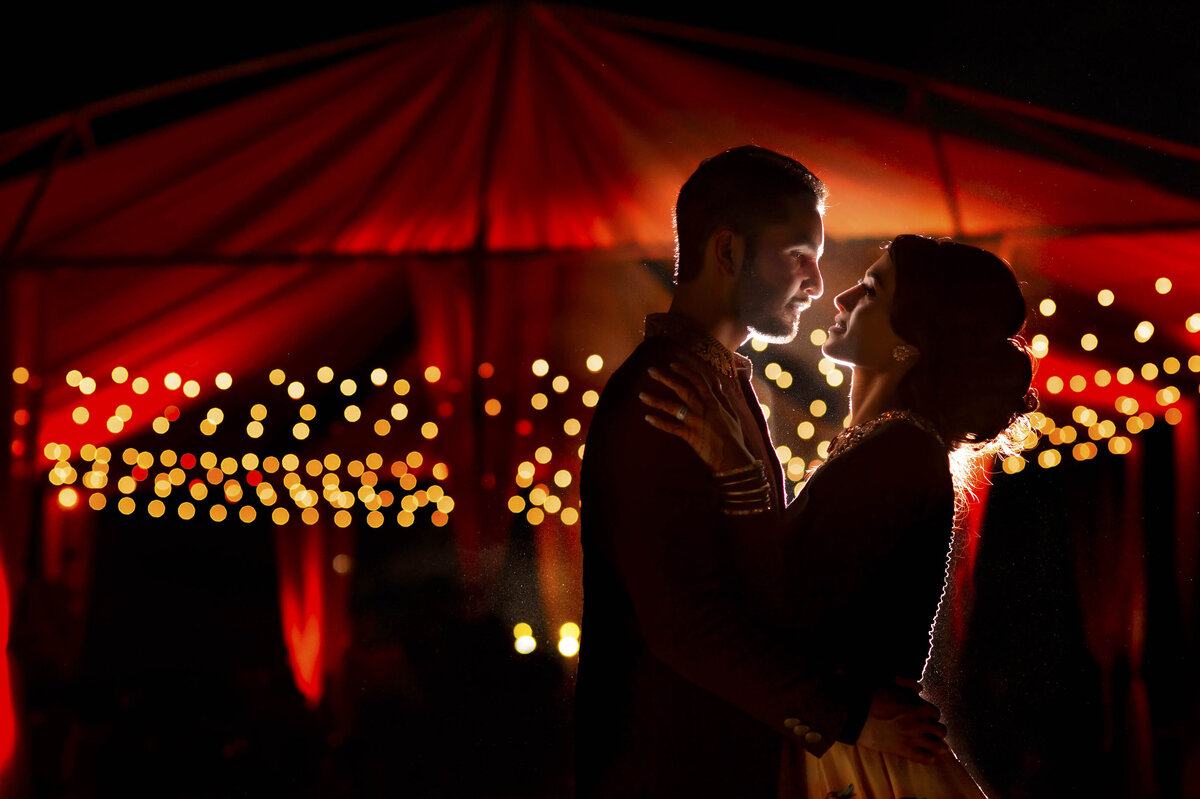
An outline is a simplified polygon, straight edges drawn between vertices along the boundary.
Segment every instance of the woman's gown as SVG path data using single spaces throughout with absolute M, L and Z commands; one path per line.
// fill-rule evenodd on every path
M 895 675 L 919 680 L 929 653 L 930 634 L 944 586 L 955 510 L 955 497 L 946 454 L 938 438 L 918 422 L 904 415 L 879 423 L 816 470 L 787 511 L 783 545 L 786 589 L 790 607 L 798 609 L 795 621 L 805 639 L 817 642 L 833 666 L 872 685 L 891 683 Z M 985 797 L 961 764 L 952 755 L 931 766 L 844 743 L 835 743 L 820 759 L 796 745 L 785 750 L 781 794 L 790 797 L 856 796 L 873 799 Z

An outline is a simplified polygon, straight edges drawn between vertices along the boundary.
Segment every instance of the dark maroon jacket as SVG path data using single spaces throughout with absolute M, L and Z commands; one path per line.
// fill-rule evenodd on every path
M 647 318 L 648 336 L 608 382 L 589 429 L 581 478 L 584 608 L 576 707 L 576 787 L 579 796 L 776 796 L 782 743 L 797 740 L 818 756 L 839 737 L 856 738 L 869 706 L 870 690 L 849 684 L 815 653 L 801 647 L 780 586 L 781 546 L 779 527 L 760 518 L 722 516 L 712 474 L 686 444 L 644 422 L 649 409 L 637 398 L 640 390 L 664 395 L 665 389 L 646 374 L 652 364 L 667 373 L 671 362 L 691 357 L 736 402 L 749 448 L 769 466 L 776 511 L 781 507 L 782 476 L 744 358 L 732 354 L 679 316 L 658 315 Z M 803 734 L 794 735 L 797 719 Z

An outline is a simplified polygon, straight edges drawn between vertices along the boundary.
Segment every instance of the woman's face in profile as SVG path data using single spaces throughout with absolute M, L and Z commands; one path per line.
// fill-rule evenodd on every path
M 834 322 L 828 329 L 828 337 L 822 348 L 823 353 L 833 360 L 864 369 L 880 372 L 895 371 L 902 363 L 892 356 L 894 347 L 906 343 L 892 330 L 890 318 L 896 284 L 895 268 L 888 254 L 884 254 L 868 268 L 858 284 L 836 296 L 833 301 L 837 310 Z

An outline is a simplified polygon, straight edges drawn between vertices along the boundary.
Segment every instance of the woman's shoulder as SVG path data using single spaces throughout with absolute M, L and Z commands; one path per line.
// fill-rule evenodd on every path
M 872 425 L 866 430 L 858 431 L 858 436 L 840 453 L 834 451 L 830 461 L 841 461 L 841 468 L 861 481 L 885 481 L 890 484 L 911 486 L 920 485 L 936 490 L 952 484 L 948 454 L 942 441 L 930 425 L 919 418 L 908 414 L 895 414 Z M 849 430 L 846 437 L 854 437 L 856 431 Z
M 909 456 L 909 459 L 927 459 L 944 463 L 948 461 L 947 451 L 943 441 L 931 423 L 914 414 L 906 412 L 890 412 L 855 428 L 851 428 L 842 433 L 846 440 L 841 443 L 847 456 L 856 454 L 860 457 L 866 453 L 877 455 L 882 452 Z M 836 441 L 831 450 L 831 457 L 837 457 L 838 447 Z

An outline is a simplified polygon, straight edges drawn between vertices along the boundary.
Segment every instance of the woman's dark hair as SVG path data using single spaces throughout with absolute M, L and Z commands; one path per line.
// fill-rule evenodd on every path
M 909 408 L 933 423 L 949 447 L 986 442 L 1002 434 L 1017 416 L 1033 409 L 1029 392 L 1034 364 L 1025 343 L 1017 338 L 1025 325 L 1027 308 L 1015 275 L 1007 263 L 988 251 L 949 240 L 902 234 L 893 240 L 888 251 L 895 268 L 896 282 L 891 313 L 892 329 L 904 340 L 916 346 L 920 353 L 917 363 L 905 376 L 898 387 L 900 407 Z

